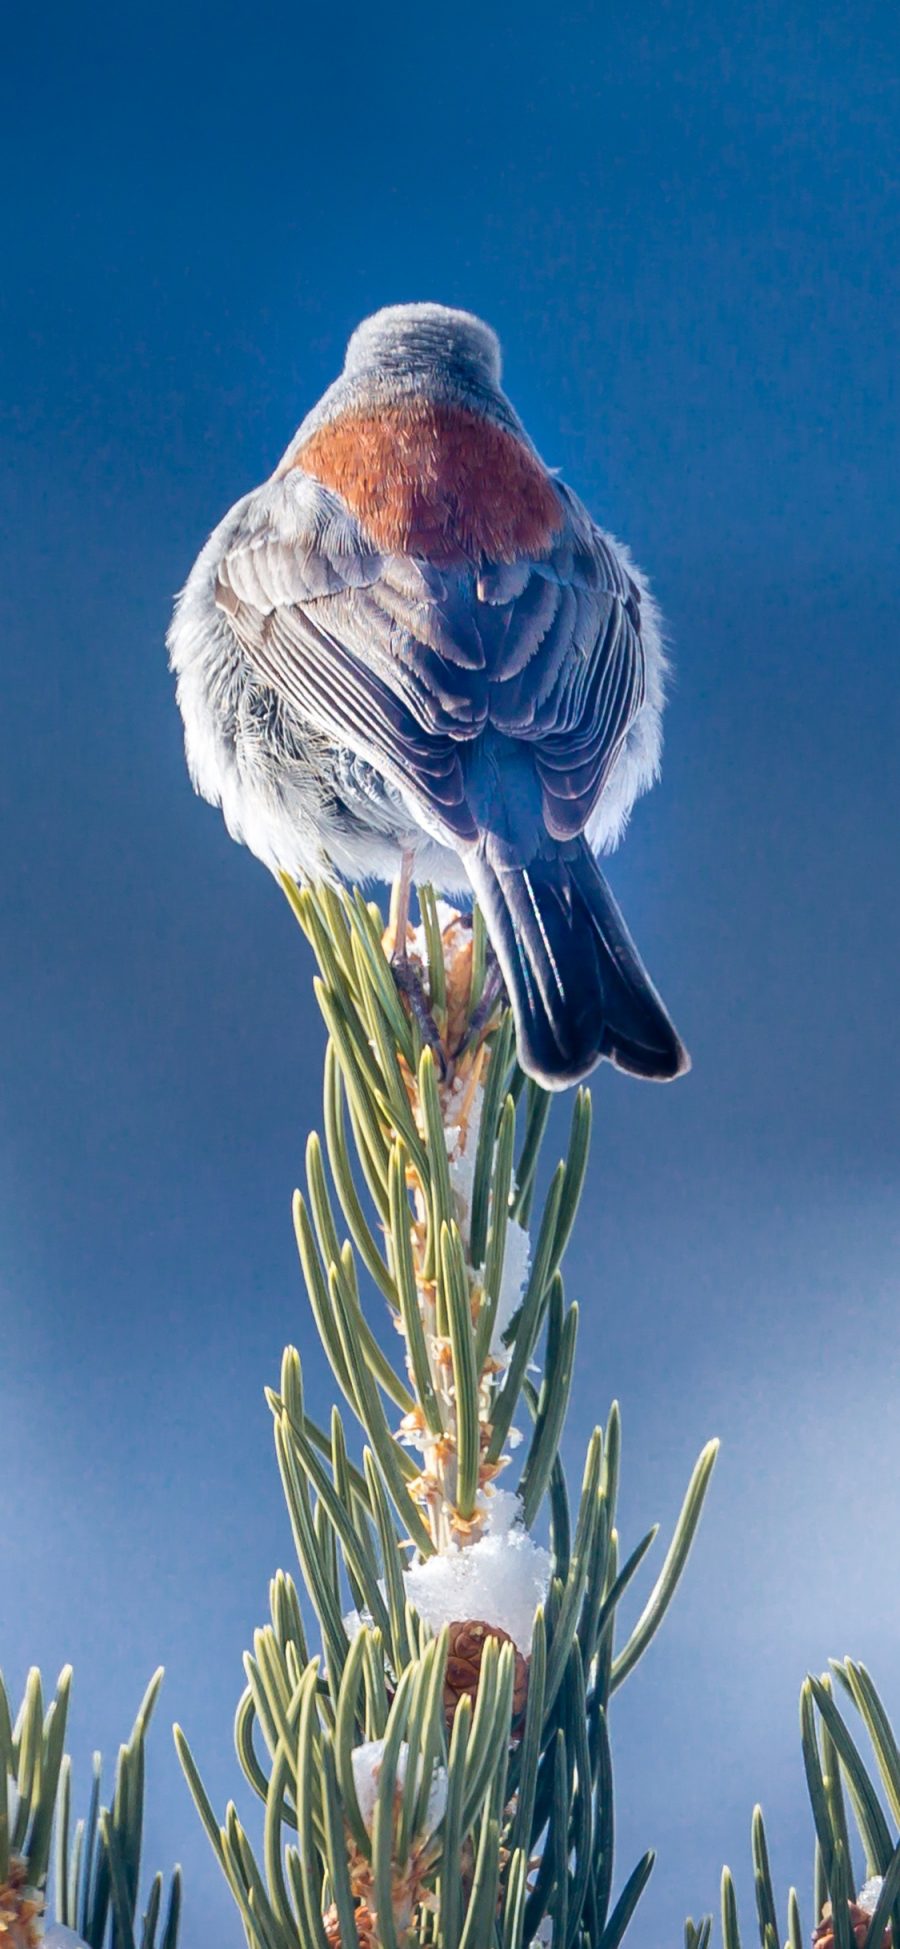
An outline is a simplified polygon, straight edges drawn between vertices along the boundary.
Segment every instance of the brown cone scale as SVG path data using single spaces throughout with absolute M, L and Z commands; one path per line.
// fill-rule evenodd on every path
M 42 1897 L 27 1885 L 25 1864 L 13 1855 L 9 1865 L 8 1877 L 0 1886 L 0 1949 L 37 1949 L 41 1933 L 40 1920 L 44 1905 Z
M 858 1949 L 864 1949 L 872 1920 L 872 1914 L 855 1902 L 849 1902 L 848 1907 L 851 1930 Z M 831 1904 L 824 1907 L 822 1920 L 814 1932 L 812 1940 L 815 1949 L 835 1949 L 835 1932 Z M 889 1926 L 882 1937 L 881 1949 L 891 1949 L 892 1939 L 891 1930 Z
M 359 1949 L 378 1949 L 378 1941 L 376 1917 L 365 1902 L 360 1902 L 355 1910 L 356 1940 Z M 330 1949 L 354 1949 L 354 1945 L 342 1944 L 337 1908 L 334 1904 L 324 1913 L 323 1920 L 324 1930 Z
M 452 1726 L 458 1704 L 464 1696 L 469 1696 L 475 1705 L 485 1644 L 489 1638 L 495 1638 L 500 1646 L 514 1642 L 508 1634 L 497 1626 L 481 1620 L 463 1620 L 449 1623 L 449 1642 L 444 1688 L 445 1717 L 448 1727 Z M 521 1652 L 515 1647 L 512 1718 L 514 1724 L 520 1719 L 526 1707 L 528 1688 L 528 1664 Z

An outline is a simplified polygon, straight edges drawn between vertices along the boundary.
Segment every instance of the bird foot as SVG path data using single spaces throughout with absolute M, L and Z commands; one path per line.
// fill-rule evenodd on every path
M 442 1040 L 432 1012 L 430 1000 L 419 969 L 403 949 L 394 951 L 390 958 L 390 965 L 398 991 L 405 999 L 425 1045 L 432 1051 L 441 1082 L 446 1083 L 450 1080 L 452 1064 Z
M 489 947 L 482 995 L 472 1015 L 465 1031 L 457 1047 L 453 1052 L 453 1061 L 459 1060 L 472 1045 L 480 1039 L 500 999 L 505 993 L 505 985 L 499 964 Z

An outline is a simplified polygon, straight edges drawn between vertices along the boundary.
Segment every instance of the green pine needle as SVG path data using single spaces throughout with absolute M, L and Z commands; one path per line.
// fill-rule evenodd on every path
M 336 1929 L 343 1949 L 355 1949 L 357 1903 L 364 1903 L 383 1949 L 526 1949 L 543 1916 L 552 1920 L 554 1949 L 618 1949 L 653 1865 L 646 1853 L 612 1904 L 614 1804 L 606 1702 L 641 1659 L 672 1602 L 699 1520 L 716 1444 L 702 1451 L 656 1586 L 622 1650 L 613 1654 L 618 1609 L 656 1533 L 647 1533 L 620 1562 L 614 1524 L 620 1449 L 618 1408 L 590 1441 L 574 1531 L 561 1453 L 581 1311 L 599 1306 L 590 1290 L 568 1305 L 560 1269 L 585 1185 L 591 1133 L 590 1094 L 576 1092 L 566 1154 L 538 1197 L 551 1098 L 518 1069 L 509 1010 L 479 1011 L 488 973 L 488 943 L 481 914 L 441 931 L 433 890 L 419 889 L 420 936 L 409 948 L 410 978 L 398 989 L 377 909 L 334 888 L 299 889 L 282 877 L 284 892 L 319 965 L 313 986 L 328 1032 L 323 1095 L 325 1148 L 313 1134 L 293 1212 L 302 1273 L 324 1354 L 367 1446 L 352 1453 L 340 1415 L 309 1417 L 298 1355 L 286 1350 L 278 1390 L 268 1390 L 278 1460 L 306 1597 L 321 1633 L 322 1656 L 310 1656 L 297 1591 L 281 1571 L 270 1586 L 271 1625 L 256 1633 L 234 1727 L 241 1768 L 266 1811 L 260 1860 L 232 1806 L 219 1826 L 182 1733 L 175 1736 L 189 1786 L 253 1949 L 326 1949 Z M 408 1601 L 405 1568 L 440 1551 L 478 1548 L 501 1469 L 528 1531 L 549 1517 L 554 1576 L 533 1621 L 524 1712 L 516 1698 L 523 1658 L 491 1619 L 449 1619 L 436 1635 Z M 130 1949 L 123 1900 L 130 1899 L 136 1863 L 127 1841 L 110 1853 L 100 1828 L 108 1885 L 103 1899 L 123 1914 L 120 1949 Z M 885 1839 L 847 1742 L 835 1731 L 833 1749 L 883 1861 Z M 471 1692 L 461 1678 L 454 1632 L 466 1621 L 485 1628 Z M 510 1252 L 525 1256 L 512 1220 L 530 1232 L 530 1270 L 511 1319 Z M 533 1417 L 532 1437 L 516 1474 L 512 1431 L 523 1402 Z M 34 1702 L 16 1763 L 34 1773 L 38 1717 Z M 124 1768 L 120 1810 L 138 1810 L 142 1771 Z M 767 1928 L 771 1928 L 771 1879 L 759 1839 L 755 1858 Z M 427 1831 L 436 1783 L 447 1798 L 433 1833 Z M 687 1949 L 708 1949 L 708 1922 L 686 1936 Z M 837 1819 L 839 1786 L 832 1779 L 821 1795 Z M 151 1935 L 163 1908 L 154 1884 Z

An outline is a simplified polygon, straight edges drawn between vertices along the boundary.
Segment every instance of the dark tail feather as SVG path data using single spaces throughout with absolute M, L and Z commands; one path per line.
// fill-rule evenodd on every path
M 466 855 L 465 863 L 509 992 L 515 1019 L 519 1059 L 523 1069 L 546 1089 L 560 1089 L 585 1077 L 603 1057 L 627 1073 L 658 1081 L 672 1079 L 689 1069 L 690 1060 L 645 970 L 613 897 L 584 839 L 522 866 L 508 866 L 491 857 L 493 848 L 489 837 L 483 851 Z

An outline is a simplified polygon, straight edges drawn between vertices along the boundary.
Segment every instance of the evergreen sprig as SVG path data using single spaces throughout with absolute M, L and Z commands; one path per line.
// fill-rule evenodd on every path
M 806 1677 L 800 1696 L 801 1747 L 815 1834 L 812 1899 L 815 1927 L 814 1940 L 821 1949 L 887 1949 L 900 1941 L 900 1750 L 883 1703 L 866 1668 L 848 1658 L 832 1662 L 830 1673 Z M 785 1933 L 780 1932 L 762 1808 L 756 1805 L 751 1821 L 751 1847 L 758 1933 L 761 1949 L 804 1949 L 807 1942 L 796 1888 L 789 1889 Z M 726 1866 L 721 1879 L 721 1924 L 724 1949 L 741 1949 L 736 1892 L 731 1871 Z M 685 1949 L 708 1949 L 713 1925 L 712 1915 L 695 1924 L 690 1918 L 685 1927 Z M 864 1759 L 856 1733 L 835 1700 L 835 1681 L 839 1695 L 854 1708 L 871 1745 L 872 1759 Z
M 73 1931 L 92 1949 L 176 1949 L 181 1905 L 181 1870 L 175 1869 L 166 1901 L 163 1875 L 154 1876 L 143 1910 L 139 1912 L 143 1818 L 146 1733 L 164 1674 L 159 1669 L 147 1688 L 128 1741 L 120 1747 L 110 1805 L 103 1804 L 101 1755 L 94 1754 L 92 1791 L 87 1816 L 71 1823 L 71 1761 L 64 1749 L 72 1670 L 65 1667 L 46 1710 L 41 1674 L 35 1667 L 29 1673 L 19 1712 L 13 1716 L 7 1691 L 0 1676 L 0 1944 L 10 1943 L 10 1949 L 30 1949 L 38 1940 L 47 1916 L 46 1890 L 52 1862 L 54 1920 Z
M 653 1866 L 645 1854 L 614 1898 L 613 1783 L 608 1727 L 610 1698 L 637 1665 L 669 1607 L 697 1526 L 717 1444 L 700 1455 L 664 1564 L 636 1626 L 617 1648 L 618 1609 L 657 1533 L 652 1529 L 621 1564 L 616 1515 L 621 1430 L 617 1406 L 591 1437 L 574 1522 L 559 1451 L 575 1356 L 579 1308 L 567 1302 L 561 1265 L 584 1183 L 591 1124 L 588 1092 L 575 1094 L 568 1148 L 537 1211 L 538 1166 L 550 1101 L 516 1066 L 510 1015 L 494 996 L 481 917 L 449 914 L 422 888 L 420 931 L 386 941 L 381 914 L 358 894 L 282 885 L 320 967 L 314 990 L 327 1028 L 322 1142 L 311 1136 L 293 1216 L 307 1295 L 336 1386 L 364 1439 L 357 1459 L 337 1406 L 326 1428 L 308 1410 L 299 1355 L 286 1349 L 278 1388 L 268 1391 L 276 1449 L 305 1594 L 322 1647 L 311 1647 L 295 1582 L 280 1571 L 270 1587 L 270 1624 L 256 1633 L 234 1727 L 240 1766 L 265 1808 L 262 1852 L 257 1854 L 233 1803 L 218 1822 L 183 1732 L 175 1732 L 184 1771 L 253 1949 L 413 1949 L 519 1949 L 551 1932 L 558 1949 L 617 1949 Z M 430 1567 L 465 1571 L 489 1559 L 495 1583 L 479 1574 L 479 1615 L 429 1608 L 422 1597 Z M 509 1632 L 497 1621 L 521 1567 L 548 1566 L 535 1615 Z M 386 1303 L 400 1357 L 386 1354 L 363 1301 L 365 1278 Z M 514 1500 L 497 1485 L 512 1469 L 520 1409 L 532 1422 Z M 549 1556 L 529 1535 L 547 1517 Z

